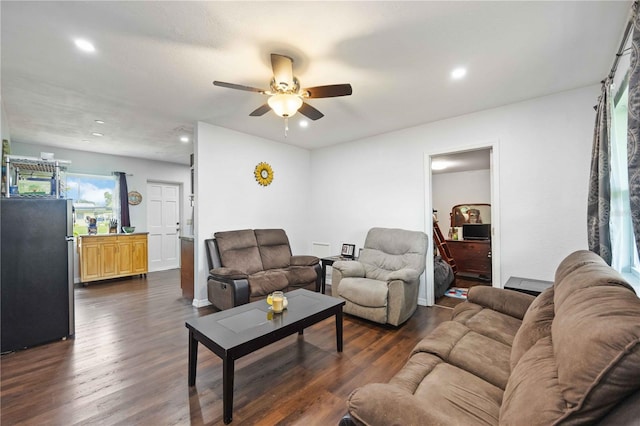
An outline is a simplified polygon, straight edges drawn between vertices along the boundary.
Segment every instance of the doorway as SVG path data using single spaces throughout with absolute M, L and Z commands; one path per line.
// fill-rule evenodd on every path
M 179 268 L 179 262 L 180 199 L 180 185 L 171 183 L 147 182 L 147 217 L 149 249 L 149 272 Z
M 446 151 L 425 154 L 426 207 L 425 228 L 428 235 L 433 236 L 432 210 L 437 210 L 438 222 L 445 239 L 456 240 L 455 235 L 450 238 L 451 216 L 452 208 L 457 205 L 475 204 L 473 205 L 490 204 L 490 224 L 481 225 L 489 235 L 491 240 L 474 242 L 461 240 L 455 242 L 460 250 L 469 249 L 465 245 L 479 245 L 483 252 L 487 252 L 483 264 L 478 264 L 478 259 L 462 259 L 463 268 L 471 269 L 467 272 L 481 272 L 478 277 L 482 279 L 485 285 L 500 286 L 500 262 L 498 176 L 498 147 L 497 142 Z M 431 307 L 435 302 L 434 262 L 427 262 L 425 277 L 426 287 L 426 304 Z M 429 245 L 428 259 L 432 259 L 437 249 L 433 243 Z M 465 277 L 465 273 L 459 269 L 458 276 Z M 479 248 L 474 246 L 472 252 Z M 462 234 L 462 227 L 458 229 Z M 477 271 L 481 267 L 484 271 Z

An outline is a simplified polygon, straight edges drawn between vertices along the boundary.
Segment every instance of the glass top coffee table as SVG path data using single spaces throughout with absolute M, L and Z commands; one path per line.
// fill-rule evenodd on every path
M 279 314 L 272 313 L 266 299 L 186 321 L 186 326 L 189 331 L 189 356 L 188 379 L 189 386 L 195 386 L 198 343 L 201 343 L 223 360 L 223 419 L 225 424 L 232 422 L 234 370 L 234 360 L 297 332 L 302 335 L 305 328 L 332 316 L 336 317 L 336 337 L 337 351 L 341 353 L 343 348 L 342 325 L 344 300 L 302 289 L 284 293 L 288 300 L 288 308 Z

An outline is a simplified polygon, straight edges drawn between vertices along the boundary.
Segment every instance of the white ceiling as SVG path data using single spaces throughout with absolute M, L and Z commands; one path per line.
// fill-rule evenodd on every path
M 177 140 L 182 133 L 192 133 L 198 120 L 269 139 L 312 149 L 357 139 L 596 83 L 609 72 L 631 8 L 631 1 L 575 2 L 204 2 L 1 2 L 1 79 L 2 99 L 13 141 L 40 144 L 178 162 L 187 164 L 192 147 Z M 267 89 L 272 74 L 269 59 L 271 52 L 289 55 L 294 59 L 294 73 L 305 87 L 349 82 L 353 88 L 353 96 L 308 101 L 326 116 L 303 129 L 297 125 L 300 113 L 291 119 L 288 137 L 284 137 L 284 121 L 271 112 L 261 117 L 249 117 L 249 113 L 266 101 L 263 95 L 212 86 L 213 79 Z M 79 36 L 93 42 L 97 51 L 90 55 L 77 50 L 72 41 Z M 450 80 L 449 73 L 456 66 L 468 67 L 467 77 L 460 81 Z M 90 135 L 94 130 L 105 134 L 100 138 Z M 95 123 L 96 118 L 106 122 L 103 126 Z

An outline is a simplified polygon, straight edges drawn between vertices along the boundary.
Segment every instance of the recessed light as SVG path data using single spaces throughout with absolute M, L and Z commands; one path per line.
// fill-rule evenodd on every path
M 466 74 L 467 70 L 464 68 L 460 67 L 455 69 L 451 72 L 451 78 L 455 79 L 459 79 L 463 78 Z
M 78 48 L 83 51 L 88 52 L 95 52 L 95 48 L 93 44 L 90 42 L 84 39 L 75 39 L 74 42 L 77 48 Z
M 432 164 L 432 170 L 443 170 L 450 166 L 450 163 L 449 163 L 445 161 L 433 161 Z
M 97 137 L 101 137 L 104 136 L 102 133 L 96 132 L 92 132 L 92 135 Z
M 181 136 L 180 139 L 181 142 L 185 143 L 189 142 L 189 137 L 187 136 Z
M 106 123 L 102 120 L 97 120 L 99 119 L 95 120 L 94 119 L 95 123 L 100 124 L 104 124 Z
M 304 120 L 300 120 L 299 122 L 299 126 L 303 128 L 307 128 L 309 124 L 308 121 Z

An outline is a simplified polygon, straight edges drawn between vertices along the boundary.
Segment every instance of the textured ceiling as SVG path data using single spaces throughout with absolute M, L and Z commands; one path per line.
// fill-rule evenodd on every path
M 12 140 L 185 163 L 192 145 L 178 142 L 182 133 L 192 133 L 197 120 L 269 139 L 311 149 L 357 139 L 566 90 L 598 83 L 609 71 L 631 8 L 631 2 L 173 2 L 1 2 L 1 89 Z M 326 116 L 303 129 L 298 126 L 299 114 L 291 118 L 288 138 L 284 137 L 284 121 L 270 112 L 261 117 L 249 117 L 249 113 L 266 101 L 264 95 L 212 86 L 213 79 L 267 89 L 272 74 L 268 57 L 271 52 L 289 55 L 294 59 L 294 73 L 305 87 L 338 83 L 352 83 L 353 96 L 308 101 Z M 78 36 L 93 41 L 97 51 L 92 54 L 81 53 L 72 42 Z M 467 66 L 467 78 L 453 82 L 448 75 L 455 66 Z M 91 135 L 95 130 L 105 135 L 100 138 Z M 101 126 L 95 123 L 96 118 L 107 122 Z

